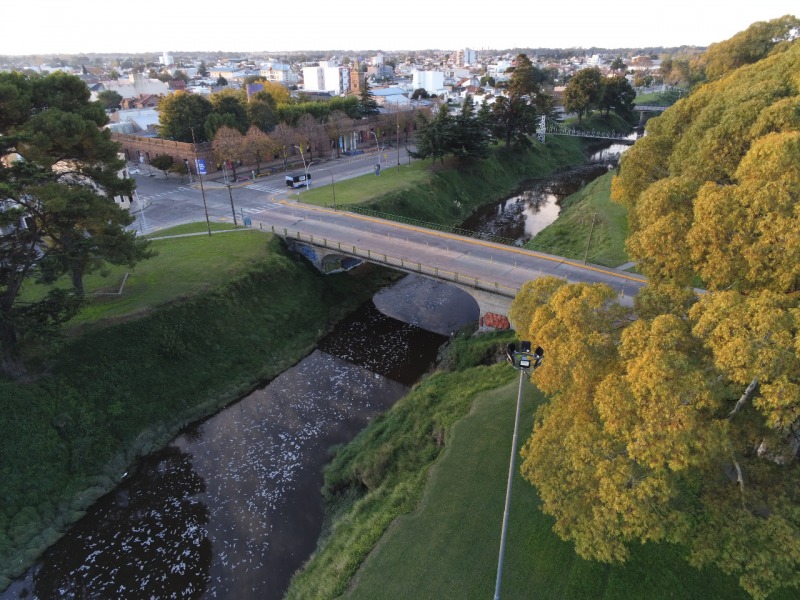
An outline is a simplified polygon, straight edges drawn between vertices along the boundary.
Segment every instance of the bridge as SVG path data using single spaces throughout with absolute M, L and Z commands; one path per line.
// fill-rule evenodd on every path
M 630 305 L 633 297 L 647 282 L 643 277 L 619 270 L 583 263 L 529 250 L 353 213 L 294 203 L 272 203 L 253 217 L 253 225 L 284 238 L 290 246 L 304 255 L 322 271 L 328 273 L 349 269 L 361 262 L 367 262 L 444 281 L 468 292 L 477 302 L 482 314 L 507 315 L 512 301 L 525 282 L 550 275 L 562 278 L 569 282 L 606 283 L 616 290 L 622 303 Z
M 636 140 L 629 137 L 630 133 L 623 133 L 588 130 L 568 127 L 543 115 L 540 118 L 536 131 L 538 140 L 543 143 L 548 135 L 569 136 L 576 137 L 600 139 L 611 140 L 622 144 L 633 145 Z

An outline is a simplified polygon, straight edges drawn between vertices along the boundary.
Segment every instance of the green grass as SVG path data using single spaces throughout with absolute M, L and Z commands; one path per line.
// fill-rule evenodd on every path
M 327 528 L 323 533 L 319 549 L 301 573 L 295 577 L 286 597 L 292 599 L 333 598 L 345 591 L 355 571 L 396 517 L 413 510 L 420 500 L 429 467 L 440 453 L 452 424 L 466 414 L 476 393 L 504 385 L 515 373 L 501 364 L 487 368 L 473 368 L 454 373 L 439 372 L 427 378 L 364 431 L 351 443 L 339 451 L 326 471 L 323 492 L 331 502 Z M 512 338 L 508 334 L 494 336 L 494 345 L 499 348 Z
M 219 235 L 178 238 L 158 242 L 159 258 L 141 263 L 143 271 L 121 297 L 107 301 L 102 317 L 94 314 L 96 326 L 67 339 L 52 339 L 31 362 L 33 379 L 27 382 L 0 381 L 0 457 L 0 589 L 29 565 L 78 518 L 91 503 L 114 486 L 135 458 L 164 445 L 184 425 L 206 416 L 288 368 L 313 349 L 315 342 L 343 317 L 397 275 L 371 266 L 348 274 L 322 275 L 285 251 L 277 237 L 251 232 Z M 134 319 L 120 318 L 161 299 L 165 303 Z M 112 314 L 116 318 L 97 323 Z
M 228 281 L 245 267 L 265 257 L 271 235 L 255 230 L 243 230 L 217 235 L 199 235 L 190 237 L 152 241 L 150 248 L 158 253 L 155 257 L 142 261 L 132 268 L 110 265 L 106 269 L 87 275 L 85 281 L 87 304 L 68 324 L 67 330 L 101 320 L 130 316 L 155 307 L 208 290 Z M 160 235 L 178 235 L 191 233 L 198 228 L 205 232 L 205 223 L 180 226 L 160 233 Z M 42 297 L 47 287 L 33 284 L 25 288 L 25 298 Z M 99 292 L 116 292 L 120 289 L 125 273 L 129 273 L 122 296 L 94 296 Z M 71 284 L 66 277 L 58 284 L 68 288 Z
M 517 381 L 477 397 L 470 414 L 456 424 L 448 438 L 448 447 L 432 470 L 419 509 L 393 523 L 355 577 L 354 584 L 344 598 L 378 600 L 425 598 L 462 600 L 490 598 L 494 589 L 517 388 Z M 514 480 L 501 593 L 502 599 L 557 599 L 574 600 L 649 599 L 746 600 L 747 596 L 737 585 L 735 580 L 711 569 L 699 571 L 687 566 L 676 546 L 650 545 L 633 548 L 631 559 L 624 565 L 612 566 L 586 561 L 575 555 L 572 545 L 561 540 L 551 531 L 553 520 L 540 512 L 536 491 L 517 473 Z M 520 446 L 532 429 L 533 409 L 543 400 L 537 390 L 526 383 L 520 432 Z
M 665 92 L 654 92 L 647 94 L 637 95 L 633 102 L 636 104 L 662 106 L 670 106 L 686 94 L 676 90 L 669 90 Z
M 235 225 L 228 223 L 211 222 L 208 224 L 205 222 L 193 222 L 172 227 L 155 232 L 146 236 L 148 238 L 154 238 L 173 235 L 179 235 L 195 233 L 207 233 L 210 225 L 211 232 L 236 229 Z M 237 228 L 243 228 L 241 226 Z
M 300 202 L 321 206 L 333 206 L 333 194 L 335 190 L 337 206 L 346 206 L 354 204 L 361 204 L 375 199 L 388 192 L 407 190 L 417 185 L 425 185 L 431 178 L 428 161 L 413 161 L 410 165 L 402 164 L 398 169 L 397 165 L 382 168 L 380 176 L 370 174 L 335 182 L 332 187 L 329 178 L 321 176 L 310 189 L 301 191 L 298 198 Z
M 613 173 L 609 173 L 596 179 L 579 191 L 563 201 L 561 212 L 557 220 L 534 237 L 525 247 L 566 257 L 575 260 L 583 260 L 588 248 L 587 262 L 608 266 L 618 266 L 628 261 L 624 243 L 628 233 L 627 218 L 627 209 L 611 201 L 610 192 Z

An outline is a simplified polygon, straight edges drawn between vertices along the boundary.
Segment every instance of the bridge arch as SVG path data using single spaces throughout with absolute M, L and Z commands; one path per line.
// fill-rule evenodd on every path
M 322 273 L 329 274 L 347 271 L 365 262 L 381 265 L 397 270 L 420 275 L 446 283 L 464 291 L 477 302 L 482 324 L 488 314 L 503 317 L 492 322 L 507 322 L 510 307 L 516 291 L 501 289 L 492 289 L 478 281 L 473 282 L 462 277 L 459 282 L 457 273 L 455 279 L 439 272 L 428 272 L 417 263 L 396 263 L 389 260 L 385 255 L 363 256 L 356 256 L 343 250 L 329 248 L 323 245 L 286 239 L 289 249 L 304 256 Z

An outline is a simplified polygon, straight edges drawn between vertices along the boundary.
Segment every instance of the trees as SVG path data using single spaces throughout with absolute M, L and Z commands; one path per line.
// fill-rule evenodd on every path
M 61 73 L 45 76 L 27 76 L 14 72 L 0 74 L 0 194 L 3 201 L 0 216 L 0 370 L 7 375 L 20 376 L 25 372 L 20 350 L 23 341 L 33 336 L 53 336 L 60 324 L 76 313 L 83 294 L 83 275 L 105 263 L 132 264 L 147 255 L 145 245 L 124 229 L 133 219 L 111 199 L 117 195 L 130 195 L 133 187 L 131 180 L 119 178 L 118 172 L 124 165 L 108 131 L 99 128 L 108 121 L 100 104 L 89 102 L 89 90 L 79 78 Z M 36 280 L 49 286 L 47 294 L 40 300 L 20 301 L 20 294 L 26 284 Z M 65 291 L 52 285 L 58 277 L 68 273 L 74 288 Z
M 516 64 L 508 83 L 508 91 L 506 96 L 498 97 L 492 107 L 492 121 L 493 133 L 500 139 L 505 140 L 506 146 L 510 146 L 513 139 L 526 144 L 528 135 L 535 132 L 537 115 L 549 112 L 552 106 L 552 99 L 547 95 L 541 92 L 540 85 L 544 74 L 534 66 L 525 54 L 519 54 L 516 59 Z
M 603 87 L 603 93 L 600 101 L 598 107 L 606 111 L 606 116 L 612 108 L 617 114 L 626 119 L 630 119 L 633 113 L 634 107 L 634 100 L 636 96 L 636 92 L 624 76 L 616 75 L 605 79 Z
M 462 159 L 475 158 L 485 158 L 489 156 L 489 134 L 484 122 L 477 116 L 472 95 L 466 94 L 461 110 L 454 120 L 454 127 L 453 146 L 452 151 L 454 155 Z
M 430 118 L 423 113 L 419 113 L 421 124 L 416 137 L 416 151 L 410 153 L 413 157 L 418 159 L 431 158 L 434 162 L 438 158 L 443 165 L 443 158 L 452 151 L 455 138 L 454 121 L 446 104 L 440 104 L 434 118 Z
M 203 77 L 204 77 L 208 76 L 209 72 L 205 61 L 201 61 L 197 71 L 198 76 Z
M 342 111 L 336 110 L 330 113 L 326 122 L 327 130 L 329 138 L 333 140 L 336 146 L 337 157 L 341 156 L 341 149 L 345 135 L 352 126 L 352 119 Z
M 224 125 L 218 129 L 212 142 L 212 145 L 215 157 L 220 163 L 230 163 L 232 170 L 233 180 L 237 181 L 236 168 L 237 162 L 243 158 L 244 154 L 244 137 L 236 128 Z
M 291 152 L 291 147 L 295 144 L 296 138 L 296 134 L 293 128 L 281 122 L 276 126 L 271 135 L 272 139 L 274 139 L 277 145 L 279 153 L 281 152 L 284 162 L 284 171 L 287 167 L 287 150 Z
M 98 93 L 97 99 L 105 109 L 118 109 L 121 107 L 122 97 L 119 93 L 113 90 L 105 90 Z
M 629 254 L 651 282 L 635 299 L 635 317 L 617 304 L 613 290 L 546 279 L 525 286 L 511 308 L 514 327 L 546 349 L 548 360 L 536 373 L 537 385 L 552 398 L 537 414 L 534 430 L 524 449 L 523 474 L 538 487 L 545 511 L 556 518 L 555 531 L 574 542 L 580 555 L 605 561 L 625 560 L 630 543 L 661 540 L 686 547 L 692 566 L 714 565 L 739 577 L 740 586 L 760 600 L 778 587 L 800 587 L 800 460 L 800 236 L 800 122 L 797 111 L 800 81 L 785 78 L 800 62 L 800 44 L 777 44 L 766 57 L 694 89 L 693 93 L 647 124 L 647 135 L 622 157 L 620 171 L 612 186 L 612 197 L 629 208 Z M 708 291 L 699 297 L 692 288 L 699 275 Z
M 324 126 L 311 115 L 307 113 L 300 117 L 295 129 L 296 141 L 301 148 L 309 153 L 309 161 L 313 160 L 313 148 L 318 145 L 320 140 L 326 138 Z
M 579 70 L 567 84 L 564 91 L 563 100 L 564 107 L 567 111 L 577 113 L 579 122 L 585 114 L 586 114 L 599 105 L 603 96 L 603 79 L 598 67 Z
M 229 85 L 227 80 L 224 76 L 220 75 L 219 75 L 216 81 L 216 86 L 225 86 Z
M 211 102 L 201 95 L 179 91 L 160 99 L 158 104 L 159 118 L 159 137 L 182 142 L 204 142 L 209 140 L 204 129 L 206 120 L 213 110 Z M 192 131 L 194 129 L 194 140 Z
M 247 118 L 251 126 L 256 126 L 265 133 L 272 131 L 278 122 L 276 111 L 276 102 L 273 96 L 264 91 L 260 91 L 252 95 L 246 107 Z
M 257 168 L 257 174 L 260 174 L 260 164 L 264 158 L 270 157 L 278 151 L 278 147 L 276 142 L 259 128 L 253 125 L 247 130 L 244 140 L 245 151 L 252 156 L 256 160 Z
M 359 109 L 361 117 L 367 117 L 378 113 L 378 106 L 373 94 L 367 81 L 364 81 L 364 85 L 359 96 Z

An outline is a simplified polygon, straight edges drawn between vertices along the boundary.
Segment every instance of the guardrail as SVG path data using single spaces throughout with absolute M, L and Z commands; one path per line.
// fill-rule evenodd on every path
M 408 272 L 430 276 L 438 279 L 471 287 L 476 289 L 511 298 L 517 295 L 519 288 L 507 286 L 496 281 L 492 282 L 460 273 L 423 264 L 417 261 L 412 261 L 348 244 L 296 231 L 290 231 L 286 228 L 282 228 L 282 233 L 272 225 L 271 232 L 286 238 L 308 243 L 318 247 L 326 248 L 347 255 Z

